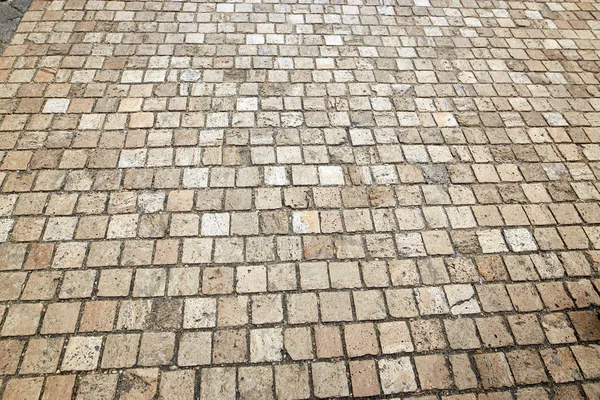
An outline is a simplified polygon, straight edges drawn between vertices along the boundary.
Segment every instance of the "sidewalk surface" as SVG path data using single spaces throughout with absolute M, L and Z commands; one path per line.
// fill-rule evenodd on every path
M 203 399 L 289 399 L 355 397 L 472 400 L 600 399 L 600 278 L 600 3 L 592 1 L 325 0 L 163 1 L 35 0 L 0 57 L 0 397 L 6 400 Z

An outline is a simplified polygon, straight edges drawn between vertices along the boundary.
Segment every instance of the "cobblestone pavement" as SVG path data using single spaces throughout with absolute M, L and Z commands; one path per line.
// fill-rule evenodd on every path
M 451 0 L 350 0 L 237 2 L 55 0 L 33 2 L 0 59 L 0 388 L 3 399 L 293 399 L 362 396 L 453 400 L 554 399 L 600 399 L 600 323 L 598 318 L 600 250 L 600 3 L 585 1 L 546 2 Z
M 4 0 L 0 0 L 0 54 L 1 54 L 6 44 L 8 44 L 17 27 L 22 16 L 27 10 L 32 1 L 33 0 L 14 0 L 8 1 Z

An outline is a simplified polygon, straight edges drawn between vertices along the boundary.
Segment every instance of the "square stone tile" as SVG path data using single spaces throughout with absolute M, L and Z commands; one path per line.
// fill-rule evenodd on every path
M 252 398 L 261 398 L 270 399 L 274 398 L 272 389 L 273 383 L 273 372 L 271 366 L 251 366 L 249 367 L 241 367 L 238 371 L 238 386 L 241 396 Z
M 215 298 L 189 298 L 185 300 L 183 326 L 186 329 L 208 328 L 216 325 L 216 316 L 217 304 Z
M 99 336 L 73 336 L 69 338 L 64 355 L 62 360 L 61 369 L 67 371 L 85 371 L 94 370 L 97 366 L 99 358 L 103 339 Z
M 366 360 L 362 361 L 353 361 L 349 363 L 353 395 L 362 397 L 378 395 L 380 394 L 379 382 L 375 365 L 375 361 L 371 360 Z
M 32 303 L 25 303 L 21 304 L 13 304 L 9 309 L 2 327 L 1 336 L 17 336 L 34 335 L 37 331 L 41 316 L 43 305 L 40 303 L 30 304 Z
M 201 384 L 200 399 L 204 400 L 216 398 L 228 399 L 233 397 L 235 397 L 236 377 L 235 369 L 227 367 L 219 367 L 217 368 L 203 368 L 201 371 Z
M 244 362 L 248 360 L 247 333 L 245 329 L 239 329 L 235 330 L 222 330 L 214 332 L 213 343 L 213 363 L 223 363 L 227 364 Z
M 281 360 L 283 347 L 283 332 L 281 328 L 265 328 L 261 329 L 254 329 L 250 330 L 250 362 L 269 362 Z
M 446 361 L 443 355 L 424 355 L 424 356 L 415 356 L 415 364 L 420 383 L 420 387 L 424 390 L 438 389 L 442 389 L 450 387 L 452 383 Z
M 346 375 L 346 368 L 343 362 L 318 362 L 312 364 L 312 374 L 315 396 L 318 398 L 337 397 L 348 396 L 349 392 L 348 381 Z
M 409 357 L 400 357 L 398 358 L 382 359 L 378 360 L 379 373 L 382 390 L 384 394 L 395 394 L 417 391 L 417 384 L 415 378 L 415 374 Z
M 141 366 L 158 366 L 168 364 L 170 364 L 174 355 L 175 340 L 176 340 L 175 334 L 170 332 L 145 332 L 141 337 L 139 354 L 138 357 L 138 364 Z
M 183 366 L 206 365 L 211 363 L 211 356 L 212 340 L 210 332 L 186 332 L 180 337 L 177 361 L 178 365 Z
M 14 400 L 18 399 L 37 398 L 40 396 L 44 379 L 41 377 L 34 377 L 30 378 L 13 378 L 7 381 L 5 389 L 4 388 L 3 398 Z
M 346 346 L 346 352 L 349 357 L 357 357 L 367 355 L 376 355 L 380 352 L 374 325 L 369 323 L 365 323 L 363 324 L 349 324 L 344 326 L 344 334 Z
M 276 394 L 277 398 L 289 400 L 296 399 L 306 399 L 310 397 L 309 372 L 306 364 L 280 364 L 274 366 L 275 372 L 275 380 Z
M 504 354 L 500 352 L 493 353 L 479 354 L 474 356 L 475 363 L 481 377 L 481 382 L 484 388 L 500 388 L 514 385 L 514 381 L 508 363 Z
M 53 303 L 48 305 L 45 313 L 40 332 L 44 334 L 71 333 L 75 332 L 76 325 L 78 321 L 81 307 L 81 302 L 66 302 L 64 303 Z
M 0 370 L 4 375 L 8 375 L 15 374 L 18 366 L 22 351 L 26 342 L 14 339 L 8 339 L 6 340 L 0 341 L 0 354 L 2 357 L 3 362 L 0 365 Z
M 134 334 L 110 334 L 106 337 L 102 359 L 102 368 L 126 368 L 134 366 L 137 360 L 137 356 L 140 342 L 140 334 Z
M 63 338 L 41 338 L 30 340 L 21 367 L 20 372 L 24 374 L 29 374 L 56 373 L 61 352 L 63 346 L 64 340 Z

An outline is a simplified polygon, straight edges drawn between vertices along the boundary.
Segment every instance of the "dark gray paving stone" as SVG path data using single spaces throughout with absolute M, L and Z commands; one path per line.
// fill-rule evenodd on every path
M 32 1 L 33 0 L 18 0 L 4 1 L 0 0 L 0 55 L 3 51 L 5 45 L 9 43 L 23 15 L 28 9 Z

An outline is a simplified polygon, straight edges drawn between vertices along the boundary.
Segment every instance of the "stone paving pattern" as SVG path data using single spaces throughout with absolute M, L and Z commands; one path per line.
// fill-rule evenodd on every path
M 256 1 L 237 2 L 55 0 L 33 2 L 0 59 L 0 389 L 3 399 L 288 399 L 357 397 L 471 400 L 600 398 L 600 323 L 598 318 L 600 253 L 600 3 L 585 1 L 388 0 Z
M 12 0 L 8 1 L 4 0 L 0 0 L 0 54 L 1 54 L 6 44 L 9 43 L 18 25 L 21 18 L 28 8 L 32 1 L 33 0 Z

